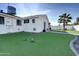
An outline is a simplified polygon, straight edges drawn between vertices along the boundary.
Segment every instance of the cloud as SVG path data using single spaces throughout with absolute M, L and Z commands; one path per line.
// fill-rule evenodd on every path
M 36 10 L 32 11 L 32 14 L 46 14 L 50 12 L 50 10 Z
M 53 19 L 49 17 L 49 14 L 51 14 L 52 10 L 47 9 L 45 10 L 40 10 L 39 6 L 37 5 L 33 6 L 35 5 L 31 5 L 29 4 L 28 6 L 28 3 L 26 7 L 24 4 L 18 4 L 17 16 L 24 17 L 30 16 L 33 15 L 46 14 L 48 15 L 49 19 L 49 20 L 51 24 L 52 25 L 58 25 L 58 23 L 57 22 L 53 22 L 53 20 L 50 20 L 51 19 Z
M 16 6 L 17 10 L 17 15 L 23 17 L 34 15 L 41 14 L 47 14 L 51 12 L 51 10 L 40 10 L 39 5 L 40 4 L 26 4 L 20 3 L 22 4 L 17 4 L 17 8 Z

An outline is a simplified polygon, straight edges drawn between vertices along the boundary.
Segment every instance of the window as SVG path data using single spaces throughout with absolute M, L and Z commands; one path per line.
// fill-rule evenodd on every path
M 21 20 L 17 20 L 17 25 L 21 25 Z
M 29 23 L 29 19 L 25 19 L 24 22 L 25 23 Z
M 4 17 L 1 17 L 0 15 L 0 24 L 4 24 Z
M 35 19 L 32 19 L 32 23 L 35 23 Z

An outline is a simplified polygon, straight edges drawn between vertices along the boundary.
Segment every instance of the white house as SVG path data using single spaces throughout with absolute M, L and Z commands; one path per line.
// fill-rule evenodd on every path
M 22 29 L 23 25 L 22 27 L 23 21 L 23 19 L 19 17 L 6 14 L 0 13 L 0 34 L 8 33 L 17 32 L 23 31 L 23 27 Z
M 49 23 L 48 19 L 46 15 L 36 15 L 27 17 L 23 17 L 22 19 L 22 17 L 14 16 L 6 14 L 0 13 L 0 34 L 11 33 L 24 31 L 27 32 L 38 32 L 49 31 Z
M 24 31 L 29 32 L 38 32 L 49 31 L 49 21 L 46 15 L 37 15 L 33 16 L 30 16 L 22 18 L 24 19 L 24 25 L 23 23 L 24 29 Z

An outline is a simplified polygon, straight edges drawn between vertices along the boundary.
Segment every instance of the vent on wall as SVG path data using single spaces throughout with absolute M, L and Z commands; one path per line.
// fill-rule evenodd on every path
M 36 31 L 36 28 L 33 28 L 33 31 Z

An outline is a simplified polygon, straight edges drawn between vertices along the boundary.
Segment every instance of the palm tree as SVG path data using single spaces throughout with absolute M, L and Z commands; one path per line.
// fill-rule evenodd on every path
M 58 20 L 59 23 L 63 23 L 63 30 L 65 30 L 65 25 L 67 25 L 69 21 L 70 22 L 72 21 L 69 19 L 72 19 L 72 17 L 70 17 L 70 14 L 65 13 L 59 16 L 60 18 Z

